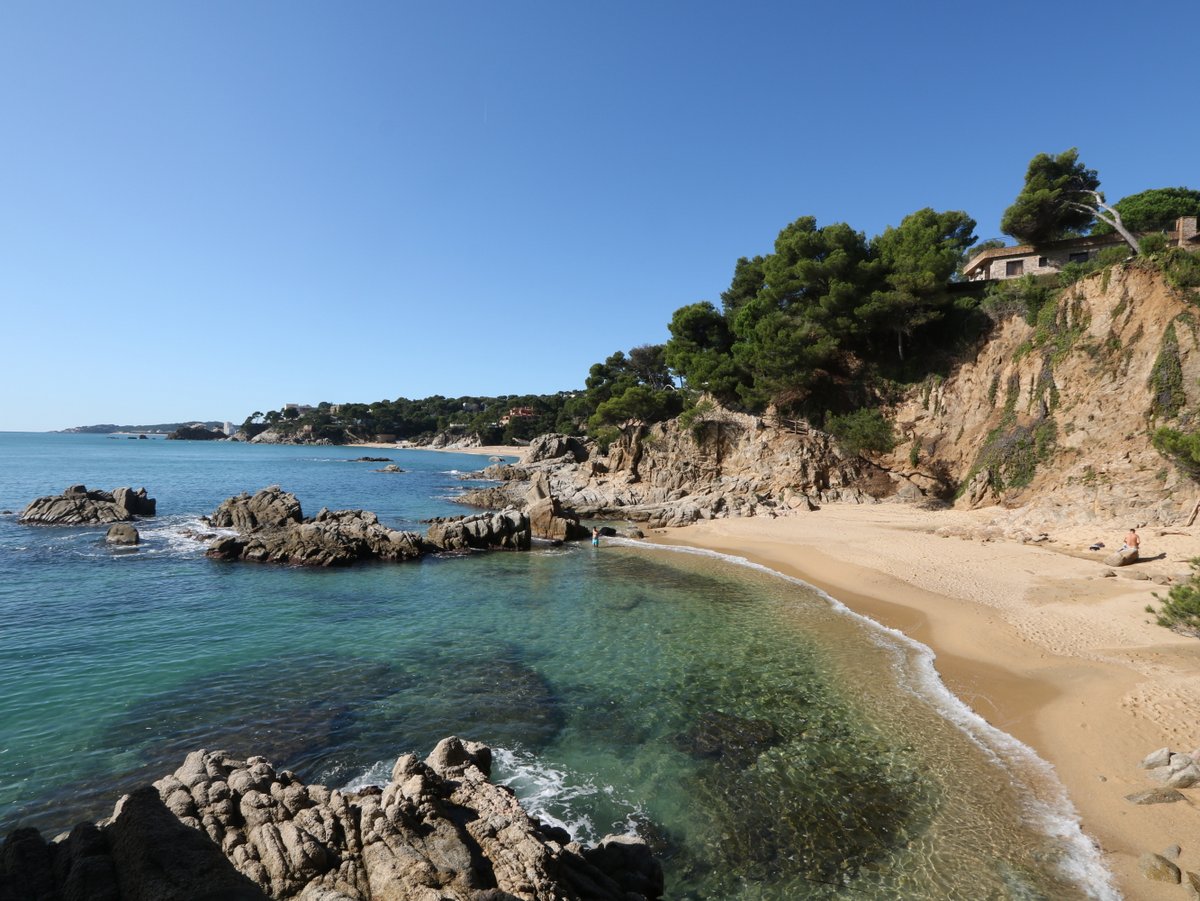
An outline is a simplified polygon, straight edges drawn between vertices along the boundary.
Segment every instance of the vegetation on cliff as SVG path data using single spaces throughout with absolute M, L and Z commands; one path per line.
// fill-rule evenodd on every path
M 1089 335 L 1090 306 L 1115 272 L 1128 271 L 1130 251 L 1124 246 L 1105 249 L 1052 275 L 985 283 L 964 283 L 958 274 L 965 257 L 997 242 L 973 245 L 975 222 L 964 212 L 924 208 L 870 239 L 847 223 L 819 224 L 813 216 L 801 216 L 781 230 L 770 253 L 739 258 L 718 303 L 703 300 L 683 306 L 670 317 L 668 342 L 620 350 L 591 366 L 581 389 L 549 395 L 405 399 L 255 413 L 243 426 L 249 433 L 269 427 L 297 440 L 477 440 L 485 444 L 522 442 L 543 433 L 587 434 L 605 448 L 631 423 L 647 425 L 682 415 L 699 435 L 709 419 L 698 404 L 717 403 L 730 410 L 805 421 L 836 436 L 843 451 L 880 456 L 904 448 L 892 463 L 943 494 L 974 482 L 975 504 L 1028 486 L 1079 426 L 1059 414 L 1060 365 L 1081 350 L 1109 369 L 1116 380 L 1129 380 L 1130 344 L 1142 334 L 1116 323 L 1136 297 L 1119 300 L 1107 338 Z M 1147 190 L 1108 206 L 1099 192 L 1099 178 L 1072 150 L 1056 155 L 1039 154 L 1030 163 L 1022 190 L 1005 216 L 1005 228 L 1019 238 L 1040 241 L 1100 232 L 1114 213 L 1136 229 L 1163 227 L 1169 216 L 1192 211 L 1200 193 L 1182 187 Z M 1015 316 L 1032 328 L 1008 353 L 1029 383 L 988 371 L 987 423 L 976 423 L 970 459 L 957 459 L 966 422 L 955 433 L 924 437 L 896 413 L 916 392 L 923 395 L 924 416 L 943 416 L 945 380 Z M 1150 381 L 1155 399 L 1139 430 L 1147 443 L 1154 428 L 1159 451 L 1186 464 L 1193 414 L 1168 332 Z M 1136 265 L 1187 296 L 1200 288 L 1200 256 L 1167 246 L 1165 237 L 1143 236 Z M 1083 280 L 1099 272 L 1102 279 L 1081 293 Z

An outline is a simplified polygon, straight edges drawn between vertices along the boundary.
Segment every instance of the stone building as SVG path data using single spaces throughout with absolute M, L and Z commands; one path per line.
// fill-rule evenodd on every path
M 962 268 L 965 281 L 1003 280 L 1024 276 L 1056 273 L 1070 262 L 1087 262 L 1106 248 L 1125 245 L 1124 240 L 1116 233 L 1103 235 L 1074 238 L 1050 243 L 1037 248 L 1031 245 L 1021 245 L 984 250 L 971 258 Z M 1200 237 L 1197 230 L 1197 216 L 1179 218 L 1173 227 L 1166 232 L 1168 244 L 1194 251 L 1200 249 Z

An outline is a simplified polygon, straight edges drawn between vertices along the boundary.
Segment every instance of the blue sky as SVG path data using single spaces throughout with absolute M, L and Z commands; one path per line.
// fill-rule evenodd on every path
M 1200 3 L 1172 0 L 1149 6 L 1012 2 L 993 8 L 946 2 L 856 4 L 623 2 L 38 2 L 0 4 L 0 303 L 6 376 L 0 399 L 0 430 L 45 430 L 99 422 L 135 424 L 198 419 L 234 419 L 290 402 L 365 401 L 408 396 L 549 392 L 581 386 L 590 365 L 619 349 L 665 340 L 672 311 L 697 300 L 719 300 L 738 257 L 769 252 L 778 230 L 802 214 L 847 223 L 871 237 L 920 207 L 965 210 L 977 220 L 979 239 L 999 236 L 999 216 L 1016 195 L 1031 156 L 1077 146 L 1111 200 L 1155 186 L 1200 186 L 1194 65 Z

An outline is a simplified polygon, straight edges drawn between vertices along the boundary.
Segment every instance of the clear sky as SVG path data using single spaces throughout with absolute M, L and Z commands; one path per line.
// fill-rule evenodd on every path
M 664 341 L 673 310 L 700 300 L 719 301 L 738 257 L 769 252 L 778 230 L 801 215 L 848 223 L 871 237 L 920 207 L 965 210 L 978 221 L 978 238 L 998 237 L 1000 214 L 1018 192 L 1030 157 L 1077 147 L 1111 200 L 1152 187 L 1200 186 L 1196 51 L 1200 2 L 1124 3 L 1009 2 L 995 6 L 942 2 L 446 2 L 119 2 L 10 1 L 0 5 L 0 346 L 5 372 L 0 391 L 0 430 L 46 430 L 102 422 L 136 424 L 199 419 L 234 420 L 284 404 L 555 391 L 580 387 L 591 364 L 622 348 Z

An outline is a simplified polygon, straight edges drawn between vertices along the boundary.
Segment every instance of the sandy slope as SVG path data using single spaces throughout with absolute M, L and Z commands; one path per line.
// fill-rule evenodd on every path
M 1062 529 L 1039 545 L 981 538 L 995 512 L 925 511 L 895 503 L 870 506 L 831 505 L 797 517 L 712 520 L 679 530 L 658 530 L 649 536 L 653 541 L 707 548 L 744 557 L 814 583 L 857 610 L 932 647 L 944 682 L 989 722 L 1025 742 L 1054 765 L 1077 808 L 1084 829 L 1100 846 L 1128 898 L 1185 897 L 1184 889 L 1146 881 L 1137 868 L 1139 854 L 1182 845 L 1181 868 L 1200 872 L 1199 788 L 1187 790 L 1188 803 L 1136 807 L 1123 796 L 1156 785 L 1137 764 L 1148 752 L 1165 745 L 1182 752 L 1200 748 L 1200 640 L 1181 636 L 1155 625 L 1145 608 L 1164 587 L 1129 577 L 1134 573 L 1178 577 L 1188 572 L 1187 560 L 1200 554 L 1200 529 L 1141 527 L 1143 557 L 1167 556 L 1118 571 L 1115 578 L 1106 578 L 1101 553 L 1086 550 L 1096 539 L 1117 547 L 1129 523 L 1115 523 L 1103 530 Z M 939 530 L 969 537 L 939 537 Z

